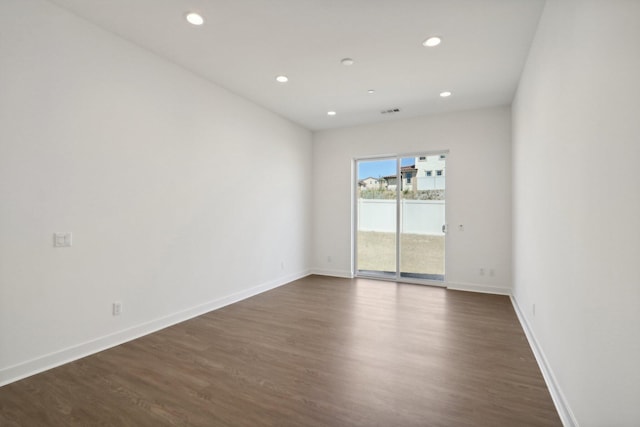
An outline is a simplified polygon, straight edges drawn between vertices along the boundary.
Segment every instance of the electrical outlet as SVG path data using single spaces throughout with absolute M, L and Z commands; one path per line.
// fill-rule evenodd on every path
M 70 232 L 57 232 L 55 233 L 54 234 L 54 247 L 71 247 L 72 245 L 72 233 Z
M 281 261 L 281 269 L 283 270 L 285 267 L 284 261 Z
M 121 314 L 122 312 L 122 302 L 117 301 L 113 303 L 112 308 L 112 312 L 113 316 L 117 316 Z
M 495 277 L 495 271 L 492 267 L 489 271 L 489 276 L 493 277 L 494 275 Z
M 485 270 L 484 268 L 480 268 L 479 270 L 479 274 L 482 276 L 486 275 L 485 274 Z
M 532 313 L 534 317 L 536 313 L 536 307 L 535 303 L 533 304 L 532 305 Z
M 330 263 L 332 262 L 332 258 L 329 254 L 327 257 L 327 262 Z

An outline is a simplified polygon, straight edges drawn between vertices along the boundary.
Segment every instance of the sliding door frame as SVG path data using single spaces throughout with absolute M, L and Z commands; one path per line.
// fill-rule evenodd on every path
M 443 281 L 430 279 L 420 279 L 401 276 L 400 258 L 401 204 L 401 191 L 400 187 L 401 179 L 401 159 L 409 157 L 443 155 L 447 155 L 447 169 L 449 169 L 449 164 L 450 150 L 433 150 L 429 151 L 412 152 L 399 154 L 389 154 L 370 156 L 356 157 L 352 159 L 352 200 L 351 233 L 352 249 L 351 253 L 352 259 L 352 276 L 378 280 L 435 286 L 442 287 L 447 287 L 447 268 L 448 264 L 447 259 L 448 224 L 447 191 L 447 174 L 445 174 L 445 221 L 444 228 L 445 248 L 444 277 Z M 374 161 L 376 160 L 395 160 L 396 164 L 396 181 L 398 186 L 396 189 L 396 229 L 395 233 L 396 245 L 396 271 L 394 277 L 386 277 L 381 275 L 367 274 L 359 273 L 357 257 L 358 251 L 358 240 L 357 236 L 359 227 L 358 218 L 358 162 L 363 161 Z

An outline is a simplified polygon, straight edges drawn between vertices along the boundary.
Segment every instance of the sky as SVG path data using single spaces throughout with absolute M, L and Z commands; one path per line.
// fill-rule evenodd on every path
M 381 160 L 376 160 L 358 161 L 358 180 L 360 180 L 369 177 L 377 178 L 396 174 L 396 159 L 383 159 Z M 401 166 L 407 166 L 415 164 L 415 157 L 401 158 Z

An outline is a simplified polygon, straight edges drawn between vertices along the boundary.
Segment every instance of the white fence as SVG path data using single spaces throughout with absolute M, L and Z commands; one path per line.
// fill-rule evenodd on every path
M 400 210 L 402 219 L 401 224 L 401 232 L 413 234 L 443 235 L 442 227 L 445 223 L 445 200 L 401 200 Z M 396 232 L 396 200 L 358 199 L 358 230 L 365 231 Z

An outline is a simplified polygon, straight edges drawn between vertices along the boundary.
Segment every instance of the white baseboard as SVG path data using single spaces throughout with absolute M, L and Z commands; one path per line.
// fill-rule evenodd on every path
M 448 282 L 444 283 L 434 281 L 432 284 L 436 286 L 443 286 L 450 290 L 454 290 L 494 294 L 510 296 L 511 294 L 511 289 L 502 287 L 485 285 L 481 284 L 461 283 Z M 311 274 L 335 277 L 346 278 L 350 279 L 356 277 L 349 271 L 338 270 L 312 269 Z M 412 283 L 412 281 L 410 280 L 403 279 L 403 282 Z M 424 284 L 424 281 L 417 281 L 416 283 Z M 378 280 L 389 280 L 385 278 L 381 278 Z M 379 278 L 372 277 L 370 279 L 377 279 Z
M 511 289 L 503 287 L 495 286 L 491 286 L 482 284 L 464 283 L 447 282 L 446 285 L 447 289 L 454 290 L 475 292 L 493 294 L 504 295 L 511 296 Z
M 338 270 L 317 269 L 313 269 L 312 271 L 311 269 L 311 274 L 321 275 L 326 276 L 346 278 L 350 278 L 349 279 L 354 277 L 352 273 L 350 271 Z
M 309 270 L 279 278 L 245 290 L 178 312 L 156 319 L 101 337 L 51 353 L 11 366 L 0 369 L 0 386 L 8 384 L 33 375 L 93 354 L 138 338 L 209 312 L 273 289 L 309 275 Z
M 555 406 L 561 419 L 564 427 L 578 427 L 578 423 L 568 404 L 566 399 L 560 388 L 551 368 L 535 336 L 517 302 L 518 301 L 511 295 L 511 301 L 517 316 L 524 331 L 530 346 L 531 347 Z

